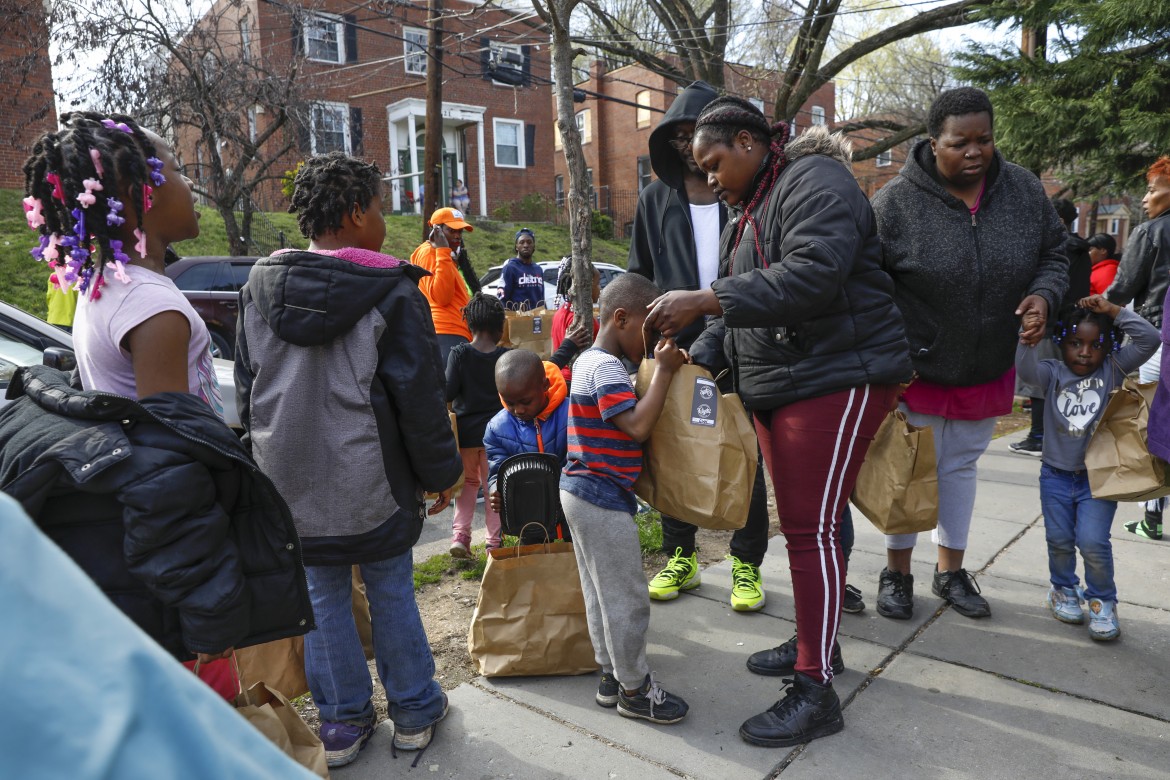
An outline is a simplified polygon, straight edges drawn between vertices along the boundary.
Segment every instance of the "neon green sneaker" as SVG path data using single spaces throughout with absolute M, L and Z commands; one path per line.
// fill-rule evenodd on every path
M 688 557 L 682 555 L 682 547 L 677 547 L 675 552 L 665 566 L 649 583 L 649 597 L 654 600 L 672 600 L 678 597 L 680 591 L 690 590 L 698 587 L 701 583 L 700 573 L 697 560 L 697 553 L 693 553 Z
M 764 607 L 766 599 L 759 567 L 742 561 L 735 556 L 730 555 L 726 557 L 732 561 L 732 585 L 730 601 L 733 610 L 751 612 L 759 611 Z

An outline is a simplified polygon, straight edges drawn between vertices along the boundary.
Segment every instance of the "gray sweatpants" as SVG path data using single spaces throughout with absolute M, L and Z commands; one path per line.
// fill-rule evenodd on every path
M 994 433 L 997 417 L 978 420 L 952 420 L 937 416 L 910 412 L 903 403 L 899 407 L 913 426 L 931 426 L 936 451 L 939 503 L 938 526 L 932 533 L 932 542 L 951 549 L 966 550 L 977 488 L 977 461 L 986 450 Z M 918 533 L 886 535 L 886 547 L 893 550 L 914 548 Z
M 625 690 L 640 688 L 649 670 L 646 654 L 646 641 L 650 612 L 649 597 L 635 524 L 630 513 L 604 509 L 563 490 L 560 495 L 563 510 L 572 535 L 574 550 L 579 569 L 586 610 L 588 626 L 596 660 L 603 672 L 612 673 Z

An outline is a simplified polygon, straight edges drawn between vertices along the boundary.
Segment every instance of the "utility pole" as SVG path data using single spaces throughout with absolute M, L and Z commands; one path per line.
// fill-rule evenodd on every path
M 424 184 L 422 237 L 427 238 L 426 221 L 438 206 L 441 186 L 442 108 L 442 57 L 441 40 L 443 32 L 441 20 L 442 0 L 428 0 L 428 35 L 427 54 L 424 165 L 421 178 Z

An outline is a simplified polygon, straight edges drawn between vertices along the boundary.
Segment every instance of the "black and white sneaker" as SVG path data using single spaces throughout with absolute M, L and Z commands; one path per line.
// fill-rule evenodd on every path
M 845 586 L 842 604 L 842 611 L 846 613 L 855 614 L 863 612 L 866 608 L 861 592 L 857 587 L 847 584 Z
M 1016 453 L 1033 457 L 1041 457 L 1043 452 L 1042 438 L 1029 435 L 1024 439 L 1018 442 L 1009 445 L 1009 449 Z
M 620 686 L 615 676 L 611 673 L 603 672 L 600 679 L 597 693 L 595 697 L 596 702 L 602 707 L 611 708 L 617 706 L 619 697 Z
M 682 698 L 668 692 L 661 688 L 651 673 L 647 675 L 642 686 L 635 695 L 629 695 L 619 686 L 617 709 L 619 714 L 625 717 L 648 720 L 653 723 L 666 725 L 680 722 L 687 714 L 689 706 Z

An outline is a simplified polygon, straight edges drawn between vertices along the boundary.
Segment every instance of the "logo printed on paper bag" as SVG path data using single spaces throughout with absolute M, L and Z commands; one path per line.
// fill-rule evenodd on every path
M 542 320 L 540 316 L 533 317 L 532 332 L 535 335 L 542 335 Z
M 714 427 L 716 423 L 718 397 L 716 385 L 711 379 L 696 376 L 692 403 L 691 424 L 709 427 Z

